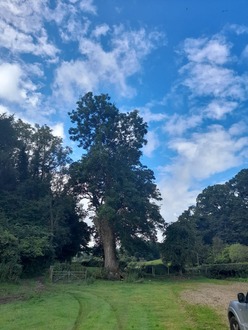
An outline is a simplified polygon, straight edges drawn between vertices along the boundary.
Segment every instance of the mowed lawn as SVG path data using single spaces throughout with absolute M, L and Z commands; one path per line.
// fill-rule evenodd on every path
M 169 329 L 182 330 L 203 330 L 210 329 L 227 330 L 227 321 L 217 314 L 215 310 L 209 307 L 187 302 L 181 299 L 180 292 L 201 285 L 201 282 L 190 280 L 151 281 L 147 280 L 142 283 L 136 283 L 97 281 L 89 285 L 77 283 L 73 284 L 64 284 L 46 285 L 46 289 L 38 290 L 33 282 L 29 285 L 26 281 L 25 286 L 17 286 L 0 285 L 1 301 L 6 303 L 0 305 L 0 329 L 9 330 L 30 330 L 45 330 L 49 329 L 58 330 L 129 330 L 133 329 L 138 330 Z M 12 300 L 7 302 L 2 298 L 6 295 L 12 296 Z

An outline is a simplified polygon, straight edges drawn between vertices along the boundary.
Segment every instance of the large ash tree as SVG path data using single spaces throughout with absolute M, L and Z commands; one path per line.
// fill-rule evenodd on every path
M 71 139 L 78 142 L 78 146 L 82 148 L 82 159 L 71 166 L 71 178 L 75 192 L 79 198 L 87 198 L 89 203 L 89 209 L 94 211 L 93 223 L 104 250 L 104 266 L 110 277 L 118 276 L 118 262 L 116 254 L 116 244 L 126 247 L 139 239 L 156 241 L 156 229 L 164 227 L 164 221 L 160 214 L 156 201 L 161 200 L 160 194 L 154 182 L 154 175 L 152 171 L 141 164 L 140 158 L 142 154 L 141 149 L 146 143 L 144 136 L 147 132 L 147 125 L 135 110 L 129 113 L 121 113 L 110 101 L 110 96 L 103 94 L 95 96 L 91 93 L 87 93 L 77 103 L 77 109 L 69 113 L 73 126 L 69 131 Z

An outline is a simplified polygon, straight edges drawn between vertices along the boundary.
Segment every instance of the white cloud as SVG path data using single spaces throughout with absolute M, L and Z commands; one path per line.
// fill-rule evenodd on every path
M 190 39 L 190 38 L 185 40 L 184 45 L 184 50 L 189 61 L 200 63 L 209 62 L 213 64 L 222 65 L 228 61 L 230 56 L 230 45 L 226 43 L 224 39 L 219 38 L 207 39 L 208 38 Z
M 178 155 L 177 162 L 177 167 L 172 170 L 177 169 L 177 173 L 184 173 L 186 178 L 204 179 L 210 176 L 241 164 L 243 160 L 240 156 L 240 152 L 246 147 L 248 146 L 248 138 L 237 137 L 235 138 L 232 136 L 219 125 L 215 125 L 210 127 L 209 131 L 205 133 L 196 133 L 192 135 L 191 139 L 175 139 L 170 142 L 169 146 L 172 150 L 176 151 Z
M 177 220 L 184 210 L 188 209 L 188 207 L 195 204 L 196 196 L 202 191 L 195 189 L 191 191 L 188 183 L 184 184 L 184 181 L 180 182 L 174 178 L 170 178 L 170 176 L 166 177 L 158 183 L 158 187 L 165 202 L 161 206 L 161 213 L 164 218 L 166 222 L 173 222 Z
M 202 116 L 200 115 L 183 116 L 181 115 L 175 114 L 170 117 L 168 117 L 168 119 L 166 123 L 163 128 L 163 130 L 171 135 L 181 135 L 187 131 L 188 130 L 196 127 L 202 123 Z
M 195 104 L 200 101 L 204 98 L 205 107 L 199 106 L 194 108 L 195 116 L 202 116 L 202 120 L 208 118 L 220 120 L 227 115 L 238 109 L 242 103 L 248 99 L 248 76 L 244 71 L 241 75 L 234 65 L 236 60 L 231 54 L 232 45 L 222 36 L 217 35 L 210 38 L 186 39 L 183 45 L 183 52 L 188 62 L 180 68 L 179 71 L 181 78 L 177 88 L 181 86 L 187 87 L 191 104 Z
M 248 160 L 248 137 L 242 137 L 243 129 L 237 134 L 241 124 L 239 123 L 231 126 L 230 130 L 224 130 L 223 126 L 217 125 L 211 126 L 206 133 L 195 133 L 189 139 L 183 138 L 172 139 L 169 144 L 169 148 L 178 155 L 172 161 L 170 165 L 160 168 L 162 178 L 159 184 L 160 189 L 166 203 L 163 209 L 165 218 L 169 221 L 176 220 L 175 212 L 177 211 L 177 216 L 181 214 L 188 206 L 194 203 L 197 195 L 201 190 L 193 187 L 200 187 L 202 181 L 214 175 L 236 167 L 241 165 Z M 168 204 L 168 210 L 165 209 Z
M 96 38 L 98 38 L 107 34 L 107 33 L 110 29 L 110 27 L 106 24 L 101 24 L 103 25 L 96 26 L 96 27 L 92 32 L 92 36 Z
M 60 66 L 55 73 L 55 81 L 54 85 L 55 89 L 55 94 L 60 98 L 69 102 L 75 100 L 75 96 L 77 98 L 82 94 L 88 91 L 92 91 L 93 87 L 97 86 L 98 82 L 96 72 L 90 71 L 88 65 L 87 67 L 87 62 L 82 62 L 84 61 L 76 60 L 78 61 L 62 62 Z M 77 93 L 79 95 L 74 95 Z
M 41 94 L 37 90 L 38 87 L 33 83 L 29 77 L 27 72 L 18 64 L 14 63 L 2 63 L 0 66 L 0 98 L 6 101 L 19 103 L 17 104 L 27 107 L 31 106 L 32 108 L 37 106 L 39 103 L 41 98 Z M 41 74 L 40 71 L 38 71 L 36 66 L 31 66 L 30 68 L 26 64 L 25 69 L 29 68 L 29 70 Z
M 62 138 L 63 140 L 65 137 L 64 128 L 64 124 L 62 123 L 55 123 L 57 124 L 53 125 L 50 126 L 52 130 L 54 135 Z
M 27 1 L 19 0 L 10 0 L 6 1 L 0 1 L 0 16 L 3 21 L 26 34 L 31 33 L 37 32 L 42 28 L 43 24 L 43 18 L 47 11 L 48 5 L 48 0 L 31 0 Z
M 138 109 L 144 121 L 145 122 L 149 123 L 150 122 L 158 122 L 162 121 L 167 118 L 167 114 L 166 116 L 165 114 L 160 112 L 161 113 L 156 113 L 151 111 L 150 109 L 146 107 L 143 107 Z
M 82 11 L 87 12 L 91 14 L 92 14 L 96 15 L 97 13 L 97 9 L 95 5 L 93 4 L 93 0 L 81 0 L 80 3 L 80 7 Z
M 182 68 L 181 73 L 185 74 L 185 80 L 181 83 L 189 88 L 191 92 L 194 97 L 202 97 L 206 96 L 222 98 L 231 98 L 243 101 L 247 93 L 246 88 L 247 80 L 246 76 L 237 76 L 233 70 L 213 65 L 207 64 L 201 64 L 189 63 Z
M 246 87 L 247 83 L 247 75 L 240 75 L 232 69 L 225 67 L 231 60 L 230 49 L 231 51 L 231 45 L 226 42 L 224 38 L 214 37 L 211 39 L 203 38 L 195 39 L 187 39 L 184 44 L 184 52 L 188 61 L 188 63 L 181 68 L 179 72 L 182 74 L 183 79 L 182 84 L 188 87 L 193 97 L 203 97 L 207 96 L 210 97 L 226 99 L 234 101 L 241 101 L 247 98 L 247 91 Z
M 33 0 L 28 1 L 12 0 L 6 1 L 8 2 L 2 1 L 0 4 L 0 46 L 5 48 L 14 53 L 31 53 L 35 55 L 54 58 L 58 52 L 58 50 L 55 45 L 48 41 L 47 33 L 43 26 L 45 17 L 48 10 L 47 1 Z
M 248 34 L 248 27 L 244 25 L 232 24 L 227 24 L 224 30 L 229 30 L 235 32 L 237 35 Z
M 238 102 L 225 101 L 219 100 L 214 100 L 210 102 L 204 110 L 206 117 L 216 119 L 218 120 L 223 118 L 226 115 L 231 112 L 238 107 Z
M 147 136 L 146 134 L 147 143 L 143 148 L 143 152 L 145 156 L 150 157 L 151 157 L 154 151 L 158 148 L 160 144 L 160 140 L 158 134 L 156 132 L 152 131 L 148 131 Z
M 1 98 L 8 101 L 15 101 L 13 102 L 19 101 L 24 98 L 24 94 L 23 96 L 24 90 L 20 88 L 21 81 L 22 71 L 19 65 L 15 64 L 4 63 L 0 65 L 0 98 Z
M 223 125 L 228 123 L 229 117 L 240 110 L 248 99 L 248 80 L 246 71 L 240 72 L 240 63 L 238 58 L 232 56 L 232 44 L 227 41 L 224 34 L 208 38 L 186 39 L 183 45 L 183 54 L 185 62 L 179 70 L 180 78 L 172 89 L 173 95 L 172 101 L 184 100 L 179 107 L 173 106 L 180 109 L 180 114 L 175 113 L 167 118 L 163 130 L 171 136 L 167 146 L 174 156 L 169 165 L 161 167 L 159 187 L 165 202 L 162 208 L 162 213 L 167 221 L 175 221 L 182 212 L 195 202 L 196 197 L 203 189 L 210 178 L 217 177 L 220 173 L 243 166 L 248 160 L 248 146 L 247 125 L 245 120 L 233 124 L 228 128 L 218 125 L 205 126 L 214 123 L 223 121 Z M 238 35 L 248 32 L 247 28 L 239 26 L 230 26 L 228 31 L 232 30 Z M 248 52 L 246 47 L 242 54 L 244 60 Z M 182 109 L 187 110 L 189 115 L 182 115 Z M 194 128 L 195 134 L 189 129 Z
M 230 127 L 229 131 L 230 135 L 237 136 L 239 136 L 243 134 L 247 133 L 248 129 L 247 124 L 243 121 L 241 122 L 235 123 Z
M 163 36 L 156 32 L 148 32 L 143 29 L 135 31 L 127 31 L 121 26 L 117 26 L 112 29 L 107 30 L 105 26 L 105 31 L 110 39 L 108 51 L 104 47 L 98 39 L 82 37 L 79 41 L 79 49 L 85 59 L 67 62 L 63 61 L 56 71 L 54 86 L 55 86 L 55 94 L 68 101 L 75 100 L 79 96 L 75 93 L 80 93 L 91 90 L 96 91 L 101 86 L 100 88 L 113 87 L 120 96 L 130 97 L 135 94 L 135 90 L 127 83 L 128 78 L 140 71 L 142 62 L 147 55 L 158 45 L 158 41 L 162 40 Z
M 0 115 L 5 113 L 9 115 L 10 115 L 10 111 L 9 110 L 6 106 L 0 105 Z

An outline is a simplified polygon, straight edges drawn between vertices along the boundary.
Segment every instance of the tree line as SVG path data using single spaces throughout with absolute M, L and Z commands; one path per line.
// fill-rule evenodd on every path
M 41 271 L 55 261 L 70 261 L 79 251 L 89 251 L 88 242 L 92 236 L 96 242 L 90 253 L 102 255 L 105 269 L 109 278 L 120 278 L 118 254 L 141 257 L 145 259 L 162 256 L 164 263 L 181 272 L 187 265 L 197 265 L 203 263 L 235 260 L 235 255 L 247 255 L 243 246 L 248 246 L 248 170 L 243 170 L 227 183 L 212 186 L 205 189 L 198 195 L 195 206 L 191 206 L 179 217 L 177 222 L 167 225 L 161 215 L 159 206 L 161 195 L 155 183 L 154 173 L 141 162 L 142 148 L 147 142 L 145 138 L 148 127 L 136 110 L 126 113 L 120 112 L 107 94 L 95 95 L 89 92 L 79 99 L 75 110 L 69 112 L 71 127 L 69 131 L 70 138 L 77 143 L 82 155 L 77 161 L 71 159 L 71 149 L 63 145 L 62 139 L 53 135 L 52 129 L 45 125 L 31 125 L 6 114 L 0 116 L 0 277 L 11 279 L 26 274 L 30 275 Z M 164 242 L 157 244 L 157 229 L 164 233 Z M 83 199 L 88 207 L 84 210 L 80 207 Z M 92 227 L 86 224 L 89 217 L 92 221 Z
M 54 136 L 51 129 L 47 126 L 32 126 L 11 116 L 4 114 L 0 116 L 0 267 L 2 277 L 9 278 L 18 276 L 22 273 L 31 274 L 41 270 L 55 259 L 62 261 L 68 260 L 78 252 L 80 248 L 86 246 L 89 236 L 89 228 L 83 220 L 84 215 L 77 206 L 76 200 L 71 191 L 71 186 L 67 179 L 70 161 L 70 148 L 63 147 L 62 139 Z
M 243 168 L 234 178 L 223 184 L 217 184 L 206 188 L 197 196 L 196 205 L 190 207 L 180 215 L 177 222 L 170 224 L 167 228 L 165 233 L 166 237 L 161 245 L 161 252 L 165 264 L 169 262 L 178 270 L 182 272 L 186 266 L 194 266 L 206 263 L 220 263 L 241 262 L 248 261 L 247 253 L 248 251 L 248 170 Z
M 142 154 L 141 150 L 146 141 L 147 125 L 136 111 L 121 113 L 105 94 L 95 96 L 91 93 L 86 93 L 77 103 L 77 108 L 69 113 L 72 124 L 69 134 L 71 139 L 77 142 L 82 151 L 82 158 L 77 161 L 72 161 L 70 148 L 63 146 L 62 139 L 55 136 L 47 125 L 37 125 L 33 126 L 6 114 L 0 116 L 0 268 L 2 277 L 10 278 L 24 273 L 31 274 L 57 260 L 61 261 L 69 260 L 78 252 L 86 248 L 91 234 L 103 252 L 104 265 L 109 277 L 119 277 L 119 265 L 117 255 L 117 247 L 130 254 L 135 253 L 136 247 L 147 246 L 152 242 L 156 243 L 156 230 L 164 228 L 164 221 L 160 214 L 157 202 L 162 199 L 156 186 L 153 172 L 141 163 L 140 158 Z M 90 229 L 84 220 L 92 213 L 93 225 Z M 87 210 L 83 211 L 79 205 L 83 198 L 87 201 Z

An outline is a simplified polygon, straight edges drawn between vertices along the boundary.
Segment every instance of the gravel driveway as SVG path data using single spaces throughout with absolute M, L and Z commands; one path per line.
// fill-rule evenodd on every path
M 181 298 L 191 304 L 196 304 L 207 305 L 215 309 L 218 314 L 224 319 L 225 319 L 228 325 L 227 316 L 227 308 L 230 301 L 237 299 L 237 293 L 240 292 L 246 293 L 248 290 L 248 283 L 236 282 L 232 282 L 229 284 L 201 284 L 197 285 L 193 290 L 186 290 L 182 292 Z

